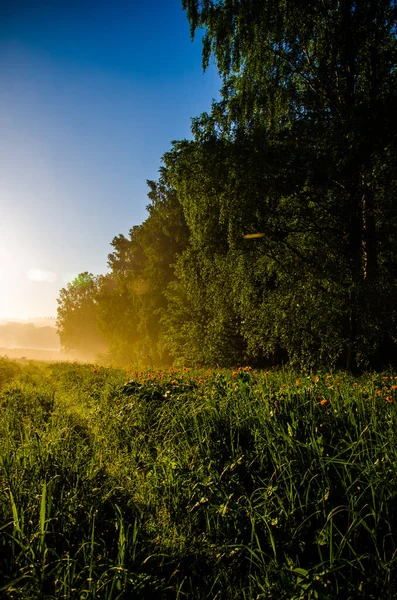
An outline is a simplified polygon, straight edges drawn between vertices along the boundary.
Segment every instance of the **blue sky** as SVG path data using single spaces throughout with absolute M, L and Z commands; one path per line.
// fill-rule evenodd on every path
M 200 39 L 191 42 L 188 22 L 179 0 L 68 0 L 1 0 L 0 9 L 0 318 L 18 318 L 56 315 L 58 291 L 79 272 L 105 273 L 111 239 L 146 219 L 147 192 L 146 179 L 156 179 L 162 154 L 168 150 L 172 140 L 190 137 L 190 118 L 210 109 L 212 98 L 217 98 L 220 84 L 215 68 L 202 72 Z

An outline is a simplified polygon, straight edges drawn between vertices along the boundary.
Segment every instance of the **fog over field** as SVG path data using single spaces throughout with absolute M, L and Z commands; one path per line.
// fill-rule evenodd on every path
M 55 324 L 57 319 L 51 318 L 30 318 L 23 320 L 0 319 L 0 356 L 6 356 L 12 359 L 20 359 L 46 361 L 87 361 L 92 362 L 94 359 L 94 355 L 81 352 L 67 352 L 62 348 Z
M 0 321 L 0 356 L 7 356 L 14 359 L 23 358 L 30 360 L 42 360 L 46 361 L 69 360 L 72 358 L 62 352 L 58 334 L 55 327 L 55 319 L 51 318 L 33 318 L 21 321 L 2 319 Z
M 8 321 L 0 322 L 0 347 L 9 348 L 40 349 L 59 351 L 61 347 L 59 339 L 55 326 L 55 320 L 48 319 L 31 320 L 18 322 Z

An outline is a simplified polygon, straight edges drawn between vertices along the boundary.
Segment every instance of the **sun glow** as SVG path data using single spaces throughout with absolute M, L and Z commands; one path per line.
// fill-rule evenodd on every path
M 58 277 L 56 272 L 38 264 L 38 260 L 34 255 L 32 249 L 28 249 L 23 245 L 24 235 L 18 236 L 10 229 L 5 232 L 0 241 L 0 320 L 26 320 L 30 317 L 51 315 L 56 313 L 56 298 L 58 294 L 57 281 Z

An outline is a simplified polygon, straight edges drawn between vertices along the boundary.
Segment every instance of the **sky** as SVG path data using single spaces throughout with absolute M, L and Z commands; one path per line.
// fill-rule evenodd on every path
M 190 137 L 191 118 L 209 110 L 213 99 L 219 97 L 220 80 L 213 65 L 203 75 L 200 38 L 191 41 L 188 21 L 179 0 L 0 0 L 0 319 L 56 316 L 58 292 L 80 272 L 106 273 L 112 238 L 145 221 L 148 201 L 146 179 L 157 179 L 162 155 L 171 147 L 171 141 Z

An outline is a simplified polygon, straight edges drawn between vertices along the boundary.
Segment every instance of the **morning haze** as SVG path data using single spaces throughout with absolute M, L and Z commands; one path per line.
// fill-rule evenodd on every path
M 395 599 L 397 587 L 397 73 L 397 0 L 181 0 L 73 0 L 14 1 L 0 7 L 0 100 L 1 262 L 0 317 L 49 316 L 57 319 L 0 323 L 0 341 L 25 356 L 17 361 L 0 355 L 0 594 L 8 598 L 69 600 L 261 600 Z M 221 81 L 218 100 L 210 101 Z

